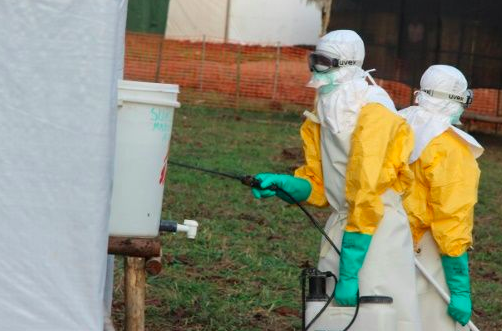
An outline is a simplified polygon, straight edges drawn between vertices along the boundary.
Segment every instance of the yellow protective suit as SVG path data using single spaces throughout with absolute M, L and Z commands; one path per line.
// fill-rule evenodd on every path
M 416 160 L 411 164 L 411 168 L 415 175 L 415 180 L 410 188 L 403 197 L 403 204 L 407 212 L 415 245 L 415 257 L 445 292 L 449 294 L 440 255 L 458 256 L 463 254 L 472 243 L 473 212 L 477 197 L 478 184 L 480 172 L 473 152 L 466 141 L 451 128 L 448 129 L 428 142 Z M 470 328 L 459 325 L 447 313 L 446 305 L 434 287 L 417 270 L 417 292 L 419 299 L 422 325 L 424 330 L 466 331 Z
M 371 103 L 361 108 L 357 124 L 352 134 L 350 152 L 346 174 L 346 197 L 349 209 L 346 231 L 357 232 L 373 235 L 383 215 L 383 204 L 380 197 L 386 190 L 391 188 L 398 193 L 402 193 L 412 182 L 413 175 L 408 165 L 408 158 L 413 148 L 413 136 L 409 127 L 403 119 L 390 112 L 380 104 Z M 325 208 L 328 204 L 324 190 L 320 144 L 320 125 L 307 118 L 302 126 L 301 131 L 306 164 L 295 171 L 295 176 L 308 180 L 312 187 L 312 191 L 306 203 Z
M 295 171 L 294 176 L 308 180 L 311 184 L 312 190 L 310 195 L 306 202 L 309 204 L 319 207 L 328 207 L 328 202 L 324 190 L 321 155 L 320 124 L 316 123 L 312 120 L 307 118 L 301 127 L 300 134 L 303 141 L 303 146 L 305 162 L 306 163 Z
M 316 123 L 316 116 L 308 116 L 301 129 L 301 135 L 303 139 L 306 164 L 295 171 L 295 176 L 308 180 L 313 188 L 307 202 L 320 207 L 329 206 L 332 212 L 324 229 L 333 242 L 340 247 L 344 231 L 360 232 L 372 235 L 372 240 L 363 265 L 358 275 L 360 295 L 384 295 L 393 297 L 392 308 L 396 310 L 396 331 L 420 331 L 418 298 L 414 290 L 416 286 L 413 259 L 413 243 L 408 221 L 399 194 L 409 185 L 412 175 L 408 162 L 413 146 L 413 135 L 410 128 L 403 118 L 379 103 L 366 103 L 358 112 L 356 121 L 353 126 L 335 133 L 328 127 Z M 337 275 L 339 271 L 339 257 L 324 238 L 321 243 L 318 266 L 320 271 L 330 271 Z M 326 285 L 328 296 L 332 293 L 334 286 L 333 282 L 328 281 Z
M 411 164 L 410 166 L 415 175 L 415 180 L 403 199 L 404 206 L 408 214 L 415 245 L 419 243 L 425 233 L 429 230 L 442 255 L 460 256 L 472 245 L 472 235 L 474 206 L 477 201 L 477 195 L 480 172 L 476 160 L 467 144 L 456 135 L 453 130 L 449 129 L 432 140 L 423 151 L 417 161 Z

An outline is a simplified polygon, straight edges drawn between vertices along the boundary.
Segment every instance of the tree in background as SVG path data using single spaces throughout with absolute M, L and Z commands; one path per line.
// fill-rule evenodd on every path
M 326 34 L 328 25 L 330 20 L 330 16 L 332 3 L 333 0 L 307 0 L 307 3 L 314 3 L 321 11 L 322 26 L 320 35 L 322 36 L 322 35 Z

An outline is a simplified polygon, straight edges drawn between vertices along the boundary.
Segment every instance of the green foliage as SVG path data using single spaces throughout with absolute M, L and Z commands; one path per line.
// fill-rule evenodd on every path
M 501 252 L 502 240 L 502 138 L 499 136 L 477 135 L 486 149 L 485 153 L 480 159 L 481 176 L 478 201 L 476 208 L 476 217 L 474 227 L 474 249 L 470 254 L 471 277 L 473 284 L 472 290 L 474 314 L 473 319 L 477 322 L 477 326 L 483 330 L 502 330 L 502 256 Z

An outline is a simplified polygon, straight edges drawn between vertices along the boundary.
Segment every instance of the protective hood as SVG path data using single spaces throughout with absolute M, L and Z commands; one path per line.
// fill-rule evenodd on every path
M 463 74 L 457 69 L 451 66 L 445 65 L 433 65 L 428 68 L 421 77 L 420 85 L 421 91 L 416 92 L 416 102 L 427 111 L 437 114 L 439 116 L 443 116 L 449 119 L 450 123 L 455 124 L 461 124 L 459 120 L 460 116 L 464 109 L 463 105 L 458 102 L 446 99 L 434 97 L 424 92 L 424 90 L 437 91 L 445 93 L 450 93 L 454 95 L 463 95 L 467 90 L 468 84 Z
M 420 156 L 423 150 L 431 140 L 440 135 L 448 129 L 452 129 L 470 148 L 473 154 L 476 158 L 480 156 L 484 150 L 480 144 L 471 136 L 465 132 L 453 126 L 452 124 L 459 124 L 459 121 L 452 121 L 452 118 L 458 118 L 464 108 L 461 103 L 431 96 L 424 91 L 418 91 L 416 99 L 418 106 L 412 106 L 400 111 L 399 114 L 405 118 L 414 131 L 415 137 L 415 146 L 410 158 L 410 163 L 415 162 Z M 464 94 L 467 89 L 467 82 L 463 74 L 457 69 L 453 67 L 445 65 L 433 65 L 426 70 L 423 75 L 420 82 L 421 90 L 431 90 L 460 95 Z
M 447 130 L 450 129 L 468 145 L 475 158 L 481 156 L 485 149 L 478 143 L 474 137 L 450 124 L 449 118 L 437 113 L 431 112 L 420 106 L 412 106 L 399 111 L 399 114 L 405 118 L 407 122 L 412 128 L 415 138 L 415 145 L 409 160 L 410 164 L 416 161 L 420 156 L 422 152 L 432 139 L 437 137 Z
M 331 132 L 336 134 L 340 132 L 350 130 L 355 127 L 359 113 L 362 107 L 369 103 L 379 103 L 392 111 L 396 111 L 394 104 L 385 90 L 378 86 L 370 85 L 364 78 L 366 74 L 362 69 L 362 76 L 339 85 L 336 90 L 331 93 L 319 95 L 317 107 L 318 115 L 321 125 L 327 127 Z
M 316 47 L 315 52 L 323 54 L 331 58 L 335 58 L 342 61 L 355 61 L 356 65 L 350 66 L 346 66 L 335 69 L 328 73 L 314 75 L 307 85 L 308 87 L 319 88 L 330 83 L 336 85 L 353 80 L 358 77 L 363 77 L 363 72 L 361 68 L 365 55 L 365 50 L 363 41 L 356 32 L 349 30 L 336 30 L 324 35 L 319 41 Z
M 394 104 L 386 92 L 380 87 L 373 85 L 369 85 L 365 78 L 369 77 L 373 81 L 369 73 L 360 68 L 363 62 L 365 53 L 364 44 L 358 34 L 350 30 L 337 30 L 323 36 L 316 47 L 316 52 L 321 52 L 326 55 L 341 60 L 355 60 L 358 65 L 337 68 L 326 74 L 315 74 L 307 86 L 318 88 L 320 92 L 317 107 L 320 123 L 334 133 L 354 129 L 360 109 L 365 105 L 372 102 L 379 103 L 396 112 Z M 333 87 L 324 94 L 322 88 L 329 84 Z

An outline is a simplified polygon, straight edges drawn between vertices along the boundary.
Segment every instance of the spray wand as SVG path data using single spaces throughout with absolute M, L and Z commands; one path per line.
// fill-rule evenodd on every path
M 319 223 L 310 212 L 287 192 L 275 185 L 264 188 L 261 187 L 261 180 L 258 179 L 251 175 L 241 175 L 233 174 L 217 171 L 177 162 L 169 160 L 168 163 L 172 165 L 220 176 L 231 179 L 238 180 L 243 184 L 252 188 L 279 191 L 286 195 L 289 198 L 303 211 L 317 229 L 329 243 L 339 256 L 342 254 L 336 245 L 326 233 Z M 308 325 L 305 325 L 305 306 L 302 307 L 302 330 L 305 331 L 314 323 L 327 308 L 334 298 L 334 293 L 333 293 L 322 309 L 315 316 Z M 353 318 L 348 325 L 343 331 L 347 331 L 354 323 L 357 317 L 359 309 L 359 300 L 358 300 Z M 305 274 L 303 271 L 302 276 L 302 300 L 304 303 L 304 280 Z M 338 281 L 335 275 L 328 273 L 334 278 L 335 284 Z M 357 294 L 359 298 L 359 291 Z
M 283 190 L 278 186 L 274 185 L 264 188 L 261 187 L 261 181 L 253 176 L 251 175 L 239 175 L 233 174 L 217 171 L 177 162 L 169 160 L 168 164 L 199 171 L 215 175 L 226 177 L 231 179 L 238 180 L 243 184 L 252 188 L 279 191 L 283 193 L 295 203 L 306 215 L 311 221 L 316 228 L 321 232 L 324 237 L 330 244 L 337 253 L 340 256 L 340 251 L 336 245 L 326 233 L 319 223 L 310 213 L 307 209 L 306 209 L 295 199 L 287 192 Z
M 208 169 L 195 166 L 177 162 L 169 160 L 168 162 L 169 164 L 181 167 L 199 171 L 215 175 L 226 177 L 231 179 L 238 180 L 243 184 L 250 187 L 254 188 L 261 189 L 261 181 L 257 179 L 251 175 L 239 175 L 222 172 Z M 279 189 L 275 184 L 266 189 L 275 190 Z

